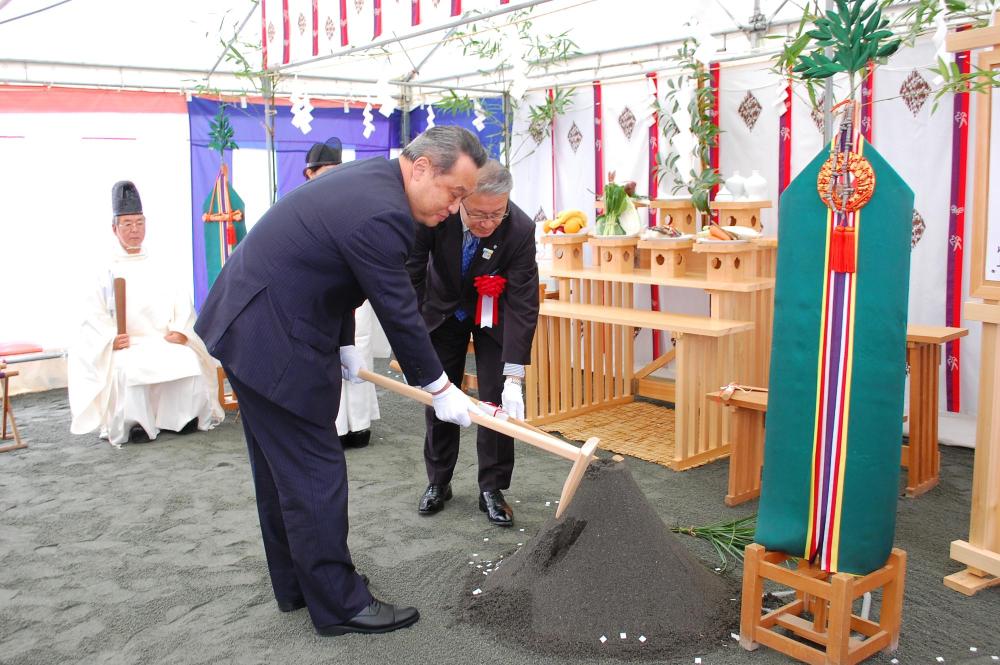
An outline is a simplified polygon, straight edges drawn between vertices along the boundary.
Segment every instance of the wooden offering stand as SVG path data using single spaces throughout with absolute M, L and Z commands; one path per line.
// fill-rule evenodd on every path
M 637 252 L 638 236 L 591 236 L 588 241 L 599 266 L 600 271 L 607 273 L 625 274 L 633 272 Z
M 774 244 L 765 240 L 739 244 L 740 269 L 709 274 L 695 263 L 709 255 L 697 252 L 694 241 L 638 240 L 634 238 L 590 238 L 595 259 L 601 258 L 600 266 L 582 267 L 564 254 L 542 276 L 556 278 L 559 292 L 543 300 L 526 381 L 526 408 L 528 417 L 534 424 L 546 424 L 632 401 L 637 393 L 674 403 L 676 416 L 673 449 L 666 438 L 664 457 L 671 468 L 682 471 L 728 455 L 728 427 L 724 412 L 709 405 L 707 394 L 730 381 L 765 386 L 770 350 L 770 308 L 773 286 L 773 261 L 761 259 L 773 255 Z M 644 311 L 633 308 L 636 285 L 702 289 L 710 295 L 711 311 L 708 316 L 681 315 L 665 311 Z M 638 328 L 666 331 L 677 341 L 674 348 L 637 371 L 633 358 L 634 331 Z M 676 215 L 697 214 L 688 201 L 649 202 Z M 676 383 L 647 375 L 672 361 L 676 361 Z M 625 255 L 636 248 L 649 259 L 649 269 L 638 268 Z M 715 253 L 732 260 L 736 256 L 717 245 Z M 553 237 L 552 243 L 571 242 Z
M 750 544 L 745 550 L 740 633 L 740 646 L 751 651 L 763 645 L 810 665 L 855 665 L 879 651 L 893 651 L 898 647 L 905 579 L 906 552 L 893 548 L 885 565 L 877 570 L 861 577 L 843 573 L 830 574 L 799 560 L 797 570 L 781 565 L 791 557 L 781 553 L 768 551 L 760 544 Z M 777 609 L 762 615 L 762 600 L 765 579 L 795 590 L 795 600 Z M 852 614 L 852 602 L 877 588 L 882 588 L 882 602 L 877 622 Z
M 991 205 L 990 171 L 1000 169 L 1000 163 L 993 165 L 990 151 L 992 107 L 995 89 L 988 89 L 977 96 L 974 176 L 972 258 L 970 273 L 970 295 L 983 302 L 966 302 L 963 318 L 982 322 L 979 398 L 969 535 L 968 539 L 951 542 L 950 557 L 968 567 L 944 578 L 945 585 L 969 596 L 989 587 L 1000 585 L 1000 272 L 995 240 L 1000 232 L 1000 217 L 995 206 Z M 946 42 L 947 50 L 952 52 L 990 47 L 977 55 L 976 67 L 993 75 L 1000 69 L 1000 11 L 993 15 L 992 25 L 985 28 L 949 33 Z
M 553 266 L 561 269 L 572 270 L 578 270 L 583 268 L 583 247 L 589 237 L 585 234 L 546 234 L 542 235 L 541 239 L 543 243 L 552 245 L 553 251 Z
M 757 201 L 711 201 L 709 207 L 718 216 L 717 223 L 721 226 L 744 226 L 759 231 L 763 230 L 761 209 L 771 208 L 771 202 L 767 200 Z

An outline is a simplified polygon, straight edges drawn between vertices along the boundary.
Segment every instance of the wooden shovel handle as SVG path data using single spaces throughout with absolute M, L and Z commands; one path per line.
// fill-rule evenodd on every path
M 470 402 L 470 416 L 473 422 L 497 432 L 501 433 L 575 462 L 580 458 L 580 449 L 553 436 L 529 428 L 508 420 L 503 420 L 483 413 Z M 422 389 L 408 385 L 385 376 L 363 369 L 358 372 L 360 377 L 370 382 L 431 407 L 433 400 L 432 396 Z

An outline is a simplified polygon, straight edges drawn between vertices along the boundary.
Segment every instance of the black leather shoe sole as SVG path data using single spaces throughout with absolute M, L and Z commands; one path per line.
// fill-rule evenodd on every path
M 440 502 L 427 507 L 422 506 L 423 502 L 421 499 L 421 504 L 418 508 L 418 513 L 422 515 L 430 515 L 441 511 L 444 507 L 445 502 L 453 498 L 453 493 L 449 484 Z
M 141 425 L 134 425 L 130 430 L 128 441 L 130 443 L 148 443 L 152 441 L 149 436 Z
M 324 636 L 337 636 L 351 633 L 370 634 L 377 634 L 386 633 L 411 626 L 419 620 L 419 612 L 415 611 L 413 615 L 404 619 L 388 624 L 381 626 L 353 626 L 349 624 L 334 625 L 316 629 L 317 634 Z

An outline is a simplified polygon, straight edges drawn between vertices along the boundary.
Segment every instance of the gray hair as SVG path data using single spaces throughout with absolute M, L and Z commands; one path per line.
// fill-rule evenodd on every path
M 479 169 L 486 163 L 488 156 L 477 137 L 469 131 L 459 126 L 447 125 L 436 126 L 426 130 L 415 138 L 402 150 L 401 156 L 413 162 L 420 157 L 427 157 L 433 166 L 443 172 L 449 172 L 461 154 L 468 155 Z
M 475 192 L 490 195 L 500 195 L 509 194 L 513 187 L 513 178 L 509 170 L 496 160 L 490 158 L 480 170 L 477 185 Z

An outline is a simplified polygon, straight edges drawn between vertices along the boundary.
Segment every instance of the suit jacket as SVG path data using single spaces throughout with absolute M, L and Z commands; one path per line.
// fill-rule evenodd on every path
M 210 352 L 240 381 L 282 407 L 317 424 L 331 424 L 336 414 L 341 378 L 338 348 L 355 343 L 353 310 L 368 298 L 410 383 L 424 386 L 438 378 L 443 371 L 418 310 L 416 296 L 404 264 L 413 244 L 415 225 L 404 191 L 399 161 L 376 158 L 344 165 L 295 189 L 271 207 L 234 251 L 211 290 L 195 326 Z
M 429 330 L 434 330 L 460 307 L 474 317 L 478 297 L 473 281 L 478 275 L 497 274 L 508 280 L 499 300 L 499 322 L 483 331 L 494 338 L 502 348 L 502 362 L 530 365 L 530 353 L 539 310 L 538 293 L 539 280 L 536 260 L 535 223 L 519 208 L 511 202 L 509 216 L 489 237 L 481 239 L 467 276 L 463 281 L 461 274 L 462 241 L 464 228 L 459 214 L 453 215 L 434 228 L 422 227 L 417 229 L 415 246 L 407 262 L 407 269 L 417 293 L 423 317 Z

